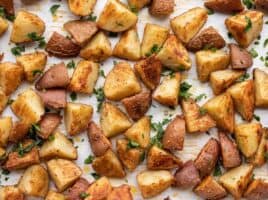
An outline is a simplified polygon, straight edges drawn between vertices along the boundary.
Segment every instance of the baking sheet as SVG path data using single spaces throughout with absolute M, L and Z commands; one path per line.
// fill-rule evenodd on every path
M 79 18 L 76 16 L 72 15 L 67 6 L 67 1 L 47 0 L 15 0 L 15 5 L 16 11 L 25 9 L 38 15 L 46 22 L 46 30 L 44 35 L 47 41 L 53 32 L 57 31 L 65 35 L 67 35 L 63 28 L 63 24 L 69 20 Z M 139 14 L 138 29 L 140 40 L 142 40 L 143 30 L 146 23 L 154 23 L 162 26 L 169 27 L 169 19 L 174 17 L 191 8 L 198 6 L 203 6 L 204 0 L 175 0 L 176 4 L 175 11 L 172 15 L 164 19 L 158 19 L 150 16 L 147 9 L 143 9 Z M 209 134 L 187 135 L 186 137 L 183 151 L 176 153 L 180 158 L 185 161 L 189 159 L 194 159 L 202 147 L 210 137 L 217 137 L 216 130 L 212 129 Z M 83 176 L 93 183 L 94 180 L 90 173 L 94 172 L 90 165 L 85 165 L 84 160 L 92 153 L 87 139 L 86 132 L 74 137 L 74 142 L 78 149 L 79 157 L 76 163 L 80 166 L 83 171 Z M 204 93 L 207 95 L 207 99 L 204 99 L 198 103 L 202 105 L 205 101 L 213 96 L 208 83 L 202 84 L 197 79 L 194 55 L 191 53 L 191 59 L 193 63 L 191 70 L 182 74 L 184 78 L 193 85 L 190 91 L 194 96 Z M 136 183 L 136 176 L 138 172 L 146 169 L 146 165 L 144 161 L 133 173 L 128 173 L 124 179 L 111 179 L 113 186 L 117 186 L 126 183 L 130 185 L 135 200 L 141 200 L 142 198 Z M 153 115 L 152 122 L 158 122 L 165 118 L 172 118 L 176 115 L 181 113 L 180 106 L 173 110 L 162 106 L 154 101 L 147 115 Z M 160 195 L 150 199 L 157 200 L 162 200 L 168 196 L 172 199 L 181 200 L 192 200 L 201 199 L 190 190 L 183 190 L 170 188 Z M 204 27 L 213 26 L 218 30 L 225 39 L 227 43 L 235 41 L 232 39 L 228 38 L 224 23 L 226 16 L 228 15 L 218 14 L 209 15 L 208 20 Z M 254 66 L 268 72 L 268 68 L 266 68 L 260 60 L 260 56 L 266 56 L 267 49 L 262 48 L 265 38 L 268 34 L 268 25 L 264 25 L 259 45 L 253 45 L 248 48 L 255 48 L 259 54 L 258 58 L 254 59 Z M 5 53 L 4 61 L 11 61 L 15 62 L 15 56 L 12 55 L 10 50 L 14 45 L 9 42 L 10 33 L 12 28 L 12 24 L 10 24 L 8 32 L 4 36 L 0 38 L 0 51 Z M 13 172 L 7 176 L 2 174 L 0 178 L 1 185 L 11 185 L 17 183 L 23 171 Z M 95 95 L 90 96 L 78 94 L 78 98 L 76 102 L 80 102 L 94 106 L 96 108 L 97 103 Z M 71 59 L 58 59 L 54 57 L 48 57 L 47 68 L 54 64 L 64 61 L 66 63 L 73 60 L 77 63 L 81 58 Z M 266 111 L 258 109 L 254 112 L 261 117 L 261 122 L 264 126 L 268 126 L 268 115 Z M 120 60 L 115 58 L 111 58 L 100 66 L 106 74 L 112 69 L 114 60 Z M 268 172 L 266 163 L 263 167 L 254 171 L 255 177 L 261 177 L 268 178 Z M 106 0 L 99 0 L 95 8 L 94 14 L 98 16 L 103 8 Z M 27 88 L 32 86 L 24 82 L 10 98 L 15 99 L 18 94 Z M 53 17 L 48 9 L 54 4 L 59 4 L 61 5 L 57 12 L 57 15 Z M 3 112 L 2 116 L 11 116 L 16 119 L 9 107 Z M 32 44 L 26 47 L 26 52 L 34 52 L 36 45 Z M 104 83 L 104 78 L 99 77 L 96 88 L 102 87 Z M 99 124 L 99 114 L 94 112 L 93 120 Z M 64 123 L 58 128 L 61 132 L 66 134 Z M 119 37 L 115 38 L 110 38 L 113 46 L 118 41 Z M 242 122 L 241 118 L 236 115 L 236 122 Z M 68 69 L 71 76 L 73 70 Z M 114 146 L 116 138 L 112 140 Z M 53 183 L 51 181 L 51 187 L 54 187 Z M 232 199 L 230 196 L 224 199 Z M 265 21 L 268 19 L 266 14 Z M 67 99 L 70 101 L 69 94 Z M 152 137 L 155 133 L 151 132 Z M 36 198 L 27 198 L 30 199 L 38 199 Z M 8 181 L 5 177 L 9 177 Z M 122 1 L 126 3 L 126 0 Z M 253 68 L 249 70 L 251 72 Z

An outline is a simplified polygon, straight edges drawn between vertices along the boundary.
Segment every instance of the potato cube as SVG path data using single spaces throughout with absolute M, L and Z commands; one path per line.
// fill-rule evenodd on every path
M 255 105 L 258 107 L 268 107 L 268 74 L 262 70 L 256 69 L 254 71 L 254 80 L 255 98 Z
M 22 191 L 18 188 L 15 186 L 0 186 L 0 199 L 3 200 L 24 200 L 24 195 Z
M 144 7 L 148 4 L 149 4 L 151 0 L 128 0 L 128 5 L 129 3 L 130 8 L 138 9 L 138 10 Z
M 7 31 L 8 27 L 8 23 L 4 18 L 0 17 L 0 36 L 1 36 Z
M 95 5 L 97 1 L 98 0 L 68 0 L 68 3 L 70 11 L 74 14 L 80 16 L 86 16 L 90 15 L 93 11 Z
M 174 9 L 175 5 L 175 1 L 173 0 L 152 0 L 152 3 L 149 10 L 151 15 L 158 17 L 165 16 L 166 16 L 172 13 Z
M 12 118 L 10 117 L 3 117 L 1 118 L 0 119 L 0 146 L 2 147 L 6 147 L 8 142 L 9 136 L 11 132 L 12 128 Z
M 66 199 L 64 195 L 60 193 L 58 193 L 54 191 L 50 190 L 47 195 L 45 199 L 46 200 L 65 200 Z
M 268 198 L 268 183 L 267 179 L 256 179 L 251 182 L 248 187 L 244 194 L 244 197 L 249 200 L 266 199 Z
M 102 200 L 107 198 L 108 196 L 112 191 L 112 187 L 110 182 L 108 178 L 105 177 L 101 177 L 101 178 L 97 180 L 93 183 L 90 186 L 86 192 L 86 193 L 90 195 L 84 199 L 86 200 Z

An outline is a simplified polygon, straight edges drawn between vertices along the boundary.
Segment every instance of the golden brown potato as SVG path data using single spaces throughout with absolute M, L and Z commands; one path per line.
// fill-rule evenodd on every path
M 27 122 L 21 121 L 17 121 L 13 123 L 12 129 L 9 136 L 8 140 L 11 142 L 16 143 L 21 140 L 26 136 L 28 132 L 31 127 L 31 124 Z
M 235 125 L 234 118 L 234 111 L 233 102 L 231 97 L 228 93 L 224 93 L 209 100 L 208 100 L 202 108 L 206 110 L 211 117 L 215 120 L 218 127 L 231 133 L 233 132 L 234 128 L 234 123 Z
M 90 15 L 93 11 L 95 5 L 97 1 L 98 0 L 68 0 L 68 2 L 69 8 L 72 13 L 76 15 L 82 16 L 86 16 Z
M 208 81 L 211 73 L 218 70 L 222 70 L 227 68 L 229 64 L 229 54 L 221 50 L 201 50 L 203 51 L 198 51 L 196 54 L 196 61 L 198 77 L 201 82 L 205 82 Z
M 101 29 L 113 32 L 120 32 L 125 31 L 134 26 L 136 23 L 138 19 L 137 15 L 129 10 L 126 5 L 116 0 L 108 0 L 98 19 L 97 23 L 98 25 Z
M 228 13 L 239 12 L 245 9 L 244 8 L 244 7 L 241 1 L 242 0 L 206 0 L 206 2 L 204 4 L 207 8 L 220 12 Z
M 206 22 L 208 17 L 206 9 L 200 7 L 196 7 L 189 10 L 174 18 L 170 20 L 171 27 L 178 39 L 184 43 L 188 43 L 199 31 L 205 23 Z
M 84 199 L 86 200 L 102 200 L 107 198 L 108 196 L 112 191 L 112 187 L 110 183 L 108 178 L 104 177 L 101 177 L 101 178 L 97 180 L 93 183 L 90 186 L 86 192 L 86 193 L 90 195 Z
M 248 164 L 242 164 L 241 166 L 234 168 L 230 170 L 225 173 L 220 177 L 219 182 L 225 187 L 228 192 L 230 192 L 235 199 L 240 199 L 244 190 L 245 190 L 248 184 L 252 177 L 253 167 L 252 165 Z
M 104 85 L 104 91 L 105 97 L 111 100 L 117 101 L 122 99 L 136 94 L 140 92 L 141 91 L 141 87 L 135 74 L 133 70 L 130 65 L 126 62 L 121 62 L 117 64 L 116 64 L 113 69 L 109 72 L 106 78 Z
M 47 200 L 65 200 L 65 196 L 63 194 L 55 192 L 55 191 L 50 190 L 47 194 L 46 198 L 44 199 Z
M 8 23 L 4 18 L 0 17 L 0 36 L 1 36 L 7 31 L 8 27 Z
M 59 114 L 53 113 L 46 113 L 46 114 L 42 116 L 41 120 L 39 121 L 40 131 L 37 132 L 38 136 L 39 136 L 44 139 L 48 139 L 49 137 L 56 129 L 61 122 L 62 118 Z
M 230 63 L 233 69 L 245 69 L 251 67 L 253 64 L 253 59 L 249 51 L 246 50 L 248 49 L 244 49 L 235 44 L 229 44 L 230 54 Z
M 0 199 L 3 200 L 24 200 L 24 195 L 22 191 L 18 188 L 15 186 L 1 186 L 0 189 Z
M 33 52 L 35 53 L 30 53 L 19 56 L 16 59 L 17 64 L 23 67 L 24 71 L 24 75 L 26 80 L 30 82 L 32 82 L 39 76 L 40 76 L 45 67 L 47 60 L 47 56 L 45 53 L 41 52 Z
M 48 191 L 49 187 L 49 178 L 48 174 L 46 170 L 43 166 L 39 165 L 32 165 L 31 167 L 27 168 L 20 180 L 18 184 L 18 188 L 25 194 L 30 196 L 41 197 L 45 197 Z
M 118 178 L 122 178 L 126 176 L 126 174 L 119 160 L 113 151 L 109 149 L 106 152 L 103 156 L 97 157 L 93 160 L 92 166 L 95 171 L 99 174 L 103 176 Z
M 1 87 L 0 90 L 0 115 L 2 113 L 6 106 L 8 102 L 9 97 L 5 93 L 2 89 Z
M 226 70 L 221 70 L 212 72 L 210 75 L 210 83 L 213 91 L 215 95 L 218 95 L 223 92 L 233 84 L 237 81 L 238 78 L 242 76 L 242 75 L 246 73 L 243 71 L 237 71 L 229 69 L 224 69 Z
M 256 200 L 267 199 L 268 197 L 268 183 L 266 179 L 256 179 L 251 182 L 248 187 L 244 194 L 244 197 L 249 200 Z
M 128 0 L 128 5 L 129 3 L 130 8 L 139 10 L 141 9 L 151 2 L 151 0 Z
M 171 173 L 169 171 L 165 170 L 158 170 L 154 171 L 145 171 L 141 172 L 137 175 L 137 179 L 138 185 L 144 198 L 148 198 L 153 197 L 157 195 L 165 190 L 169 187 L 170 187 L 173 182 L 173 177 Z
M 8 142 L 9 136 L 12 130 L 12 118 L 10 117 L 4 117 L 0 118 L 0 146 L 2 147 L 6 147 Z
M 248 47 L 251 43 L 254 40 L 259 36 L 261 31 L 262 31 L 263 25 L 263 18 L 264 14 L 262 12 L 253 10 L 248 10 L 233 16 L 231 16 L 225 20 L 225 24 L 228 30 L 232 35 L 239 45 L 243 47 Z
M 82 175 L 82 171 L 81 170 L 77 165 L 72 162 L 68 160 L 60 159 L 53 159 L 47 162 L 47 166 L 50 176 L 54 182 L 59 192 L 61 192 L 63 191 L 70 186 Z
M 222 198 L 228 195 L 225 189 L 211 176 L 207 176 L 206 178 L 202 180 L 202 181 L 194 190 L 194 191 L 196 194 L 204 199 L 213 200 L 217 200 Z
M 124 184 L 118 187 L 113 188 L 112 192 L 109 195 L 107 199 L 108 200 L 133 200 L 132 196 L 131 189 L 128 185 Z
M 267 91 L 268 85 L 268 74 L 265 72 L 256 68 L 253 73 L 254 81 L 255 99 L 255 105 L 258 107 L 268 107 L 268 89 Z
M 89 105 L 77 103 L 67 103 L 67 105 L 65 109 L 65 114 L 64 116 L 65 120 L 65 124 L 67 132 L 71 135 L 75 135 L 78 134 L 83 131 L 86 130 L 88 124 L 93 114 L 93 107 Z
M 149 10 L 151 15 L 159 17 L 164 16 L 166 16 L 172 13 L 174 9 L 175 5 L 175 4 L 174 0 L 152 0 L 152 2 Z

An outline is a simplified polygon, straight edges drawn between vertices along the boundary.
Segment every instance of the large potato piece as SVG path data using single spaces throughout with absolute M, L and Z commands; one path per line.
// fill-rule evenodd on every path
M 69 7 L 72 13 L 79 16 L 87 16 L 93 12 L 93 9 L 97 1 L 98 0 L 68 0 Z
M 255 69 L 253 73 L 254 79 L 255 98 L 255 105 L 258 107 L 268 107 L 268 74 L 265 72 L 261 70 L 257 69 Z
M 4 117 L 0 118 L 0 146 L 2 147 L 6 147 L 8 143 L 8 140 L 12 130 L 12 118 L 10 117 Z
M 245 9 L 244 8 L 244 7 L 241 1 L 242 0 L 206 0 L 206 2 L 204 4 L 207 8 L 220 12 L 228 13 L 239 12 Z
M 108 200 L 133 200 L 133 199 L 130 186 L 125 184 L 122 185 L 118 187 L 113 188 L 112 192 L 109 195 L 107 199 Z
M 251 67 L 253 64 L 253 60 L 252 56 L 248 50 L 246 49 L 244 49 L 235 44 L 229 44 L 230 54 L 230 63 L 233 69 L 245 69 Z
M 86 200 L 101 200 L 106 199 L 111 192 L 112 192 L 112 188 L 111 183 L 110 183 L 108 178 L 104 177 L 101 177 L 101 178 L 97 180 L 93 183 L 90 186 L 87 190 L 86 193 L 90 195 L 84 199 Z
M 268 197 L 268 183 L 266 179 L 256 179 L 251 182 L 248 187 L 244 194 L 244 197 L 249 200 L 258 200 L 267 199 Z
M 15 186 L 1 186 L 0 189 L 0 199 L 3 200 L 24 200 L 24 195 L 22 191 L 18 188 Z

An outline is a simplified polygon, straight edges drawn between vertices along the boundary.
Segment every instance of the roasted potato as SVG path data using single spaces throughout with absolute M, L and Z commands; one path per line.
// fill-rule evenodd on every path
M 111 44 L 109 40 L 106 35 L 102 32 L 99 32 L 90 40 L 88 44 L 81 49 L 80 53 L 80 57 L 85 58 L 83 59 L 91 60 L 95 62 L 100 62 L 105 60 L 109 58 L 112 54 L 112 49 Z
M 248 184 L 252 177 L 253 167 L 252 165 L 248 164 L 242 164 L 241 166 L 234 168 L 230 170 L 225 173 L 219 178 L 219 182 L 225 187 L 228 192 L 230 192 L 235 199 L 240 199 L 244 190 L 245 190 Z
M 268 4 L 267 0 L 255 0 L 254 2 L 256 6 L 267 10 L 268 8 Z
M 124 134 L 129 140 L 137 142 L 140 146 L 142 148 L 147 148 L 150 143 L 150 129 L 151 131 L 150 122 L 150 118 L 147 116 L 145 116 L 132 125 L 129 129 L 126 130 Z
M 8 141 L 9 140 L 11 142 L 16 143 L 24 138 L 27 134 L 31 127 L 31 124 L 27 122 L 21 121 L 17 121 L 13 123 L 12 129 L 9 135 Z
M 46 200 L 65 200 L 66 199 L 64 195 L 60 193 L 58 193 L 54 191 L 50 190 L 47 194 L 47 195 L 45 199 Z
M 215 95 L 218 95 L 223 92 L 233 84 L 237 81 L 238 78 L 242 76 L 242 75 L 246 73 L 244 71 L 240 71 L 228 69 L 224 69 L 226 70 L 221 70 L 212 72 L 210 75 L 210 83 L 213 91 Z
M 59 115 L 55 113 L 46 113 L 46 114 L 42 116 L 41 120 L 39 121 L 40 131 L 37 132 L 38 136 L 39 136 L 44 139 L 48 139 L 49 137 L 54 131 L 61 122 L 62 117 Z
M 130 65 L 126 62 L 121 62 L 117 64 L 116 64 L 113 69 L 109 72 L 106 78 L 104 85 L 104 91 L 105 97 L 111 100 L 117 101 L 122 99 L 126 97 L 132 96 L 140 92 L 141 92 L 141 87 L 135 74 L 133 70 Z
M 5 94 L 5 93 L 0 86 L 0 115 L 2 113 L 6 106 L 8 102 L 9 96 Z
M 65 109 L 65 114 L 64 116 L 65 120 L 65 124 L 67 132 L 71 135 L 76 135 L 85 130 L 86 130 L 88 124 L 93 114 L 93 107 L 89 105 L 77 103 L 67 103 L 67 105 Z
M 0 119 L 0 146 L 2 147 L 6 147 L 8 142 L 9 137 L 12 130 L 12 117 L 3 117 L 1 118 Z
M 116 0 L 108 0 L 98 19 L 97 23 L 100 28 L 107 31 L 116 32 L 120 32 L 125 31 L 134 26 L 136 23 L 138 19 L 137 15 L 129 10 L 126 5 Z
M 156 16 L 166 16 L 172 13 L 174 9 L 175 5 L 175 4 L 174 0 L 152 0 L 152 2 L 150 6 L 150 8 L 149 10 L 151 15 Z
M 8 23 L 4 18 L 0 17 L 0 36 L 1 36 L 7 31 L 8 27 Z
M 267 199 L 268 197 L 268 183 L 266 179 L 256 179 L 251 182 L 248 187 L 244 194 L 244 197 L 249 200 L 256 200 Z
M 220 12 L 228 13 L 239 12 L 245 9 L 244 8 L 244 7 L 241 1 L 242 0 L 206 0 L 206 2 L 204 4 L 207 8 Z
M 201 50 L 196 53 L 196 61 L 198 77 L 201 82 L 205 82 L 208 81 L 211 73 L 218 70 L 222 70 L 227 68 L 229 64 L 229 54 L 221 50 Z
M 130 8 L 138 9 L 138 10 L 144 7 L 152 1 L 150 0 L 128 0 L 128 5 L 129 3 Z
M 244 49 L 235 44 L 229 44 L 230 54 L 230 63 L 233 69 L 245 69 L 251 67 L 253 64 L 253 59 L 250 53 L 250 52 L 247 51 L 247 49 Z
M 131 122 L 130 121 L 127 117 L 121 110 L 111 103 L 105 102 L 102 106 L 100 120 L 100 124 L 105 136 L 109 138 L 119 134 L 125 131 L 131 126 Z
M 20 180 L 18 184 L 18 188 L 25 194 L 30 196 L 41 197 L 45 197 L 48 191 L 49 187 L 49 178 L 48 174 L 46 170 L 43 166 L 39 165 L 32 165 L 31 167 L 27 168 Z
M 174 32 L 178 39 L 184 43 L 188 43 L 200 30 L 207 20 L 208 17 L 206 9 L 200 7 L 196 7 L 191 9 L 172 19 L 171 18 L 170 24 L 173 31 Z
M 45 24 L 43 20 L 41 18 L 34 14 L 26 11 L 20 11 L 18 12 L 13 24 L 13 27 L 10 38 L 11 42 L 18 43 L 31 42 L 33 41 L 31 37 L 27 36 L 29 35 L 27 34 L 34 33 L 38 36 L 42 36 L 45 30 Z
M 163 65 L 175 71 L 188 70 L 191 68 L 191 61 L 189 55 L 187 51 L 181 42 L 177 39 L 175 35 L 169 35 L 163 46 L 157 55 L 156 58 L 160 60 Z
M 142 57 L 147 57 L 149 56 L 156 51 L 160 51 L 159 50 L 162 46 L 168 37 L 169 29 L 158 25 L 152 24 L 147 23 L 144 29 L 143 40 L 142 39 L 141 49 L 141 53 Z
M 268 86 L 268 74 L 265 72 L 256 68 L 253 73 L 254 81 L 255 99 L 255 105 L 258 107 L 268 107 L 268 90 L 266 89 Z
M 46 65 L 47 60 L 47 56 L 45 53 L 41 52 L 33 52 L 35 53 L 30 53 L 19 56 L 16 59 L 17 64 L 23 67 L 24 71 L 24 75 L 26 80 L 30 82 L 32 82 L 41 74 L 44 69 Z
M 180 85 L 181 77 L 180 73 L 175 73 L 174 75 L 165 77 L 161 84 L 156 88 L 153 94 L 153 99 L 158 102 L 164 105 L 170 106 L 174 107 L 178 105 L 179 95 L 180 89 Z
M 132 196 L 131 189 L 128 185 L 124 184 L 118 187 L 113 188 L 112 192 L 109 195 L 107 199 L 108 200 L 133 200 Z
M 212 200 L 216 200 L 224 198 L 227 194 L 226 190 L 211 176 L 207 176 L 207 177 L 203 179 L 201 183 L 194 189 L 194 192 L 199 196 L 204 199 Z
M 85 192 L 90 195 L 84 199 L 87 200 L 101 200 L 106 199 L 111 192 L 112 192 L 112 188 L 111 183 L 110 183 L 108 178 L 104 177 L 101 177 L 101 178 L 97 180 L 89 186 L 88 190 Z
M 60 159 L 53 159 L 49 161 L 48 160 L 47 165 L 50 176 L 54 182 L 59 192 L 60 192 L 64 191 L 67 187 L 71 186 L 82 174 L 82 172 L 80 168 L 75 164 L 72 162 L 68 160 Z
M 236 15 L 228 17 L 225 21 L 225 24 L 228 30 L 232 35 L 237 42 L 241 47 L 248 47 L 251 43 L 251 42 L 257 38 L 262 30 L 263 26 L 263 18 L 264 14 L 262 12 L 253 10 L 247 10 Z
M 146 198 L 154 197 L 155 196 L 167 189 L 169 187 L 170 187 L 174 180 L 172 175 L 169 171 L 165 170 L 158 170 L 154 171 L 144 171 L 140 172 L 137 176 L 137 181 L 143 197 Z
M 0 199 L 3 200 L 24 200 L 24 195 L 22 191 L 18 188 L 15 186 L 1 186 L 0 189 Z
M 37 93 L 40 97 L 45 107 L 50 109 L 54 109 L 59 110 L 57 109 L 65 108 L 67 104 L 67 97 L 66 90 L 62 89 L 48 89 L 50 90 L 37 91 Z
M 80 16 L 86 16 L 90 15 L 93 11 L 95 5 L 97 1 L 98 0 L 68 0 L 68 3 L 70 11 L 74 14 Z
M 234 128 L 235 121 L 234 118 L 234 109 L 233 102 L 231 97 L 228 93 L 224 93 L 220 95 L 212 98 L 213 99 L 208 100 L 202 108 L 206 110 L 211 117 L 215 120 L 218 127 L 231 133 L 233 132 Z
M 82 178 L 81 178 L 77 180 L 72 187 L 68 188 L 67 193 L 66 195 L 68 200 L 76 200 L 80 199 L 80 197 L 81 193 L 85 193 L 88 188 L 89 188 L 90 184 L 86 179 Z
M 103 156 L 97 157 L 93 160 L 92 166 L 95 171 L 99 174 L 103 176 L 118 178 L 122 178 L 126 176 L 126 174 L 119 160 L 116 155 L 113 151 L 109 149 L 106 152 Z
M 5 8 L 5 11 L 10 15 L 14 15 L 14 11 L 15 13 L 14 8 L 14 4 L 13 0 L 0 0 L 0 6 Z

